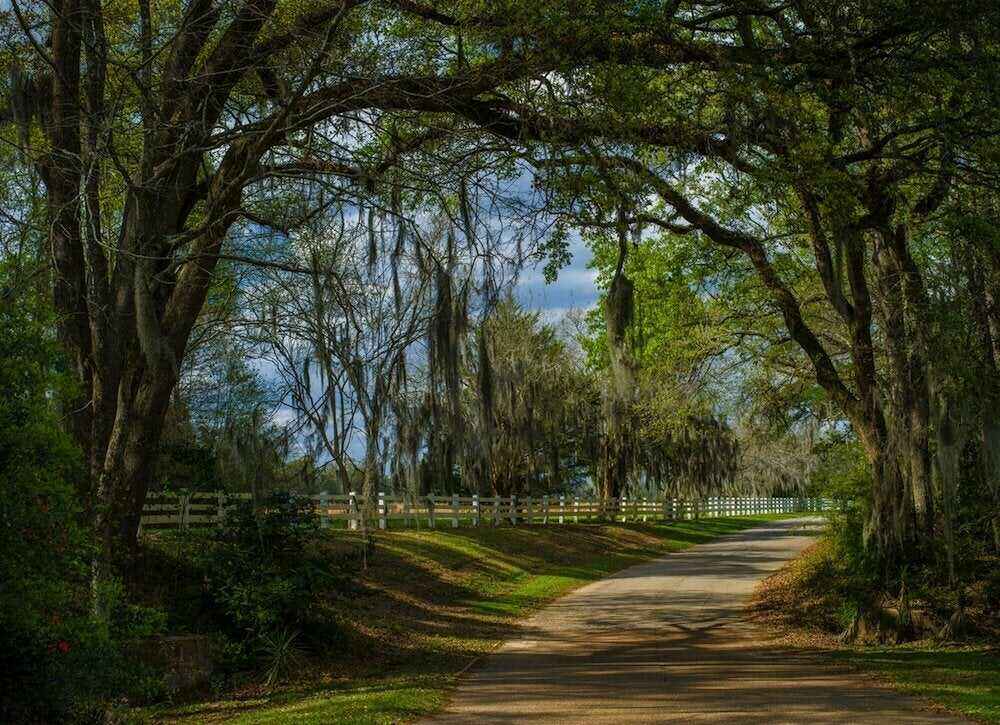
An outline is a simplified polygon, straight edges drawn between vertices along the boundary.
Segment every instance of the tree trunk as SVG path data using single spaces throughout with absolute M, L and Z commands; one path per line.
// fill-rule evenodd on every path
M 925 359 L 920 342 L 924 335 L 908 335 L 907 315 L 904 304 L 903 273 L 897 260 L 883 243 L 876 245 L 874 260 L 882 293 L 879 308 L 889 362 L 885 373 L 892 412 L 888 417 L 887 438 L 889 453 L 899 456 L 899 467 L 903 482 L 909 491 L 917 527 L 926 533 L 933 531 L 934 519 L 933 493 L 931 483 L 931 460 L 929 443 L 930 405 Z M 908 327 L 924 324 L 922 319 L 911 313 Z
M 884 575 L 892 575 L 912 542 L 912 500 L 898 457 L 884 448 L 865 450 L 872 467 L 872 501 L 870 514 L 864 530 L 865 539 L 877 551 Z
M 993 512 L 991 524 L 995 551 L 1000 552 L 1000 412 L 1000 373 L 994 329 L 1000 326 L 991 324 L 991 307 L 992 299 L 987 289 L 991 272 L 980 265 L 974 249 L 967 249 L 965 254 L 966 270 L 969 281 L 969 294 L 972 316 L 975 322 L 980 352 L 981 379 L 983 384 L 979 415 L 979 437 L 982 474 L 988 485 L 993 505 Z
M 100 546 L 94 569 L 97 586 L 119 577 L 128 583 L 134 576 L 131 566 L 135 559 L 140 520 L 172 390 L 176 381 L 169 376 L 151 376 L 140 370 L 131 373 L 122 382 L 116 416 L 111 426 L 111 434 L 97 488 L 97 506 L 95 524 Z M 103 607 L 99 599 L 96 606 Z
M 382 482 L 382 466 L 380 452 L 381 421 L 372 414 L 366 419 L 365 430 L 366 439 L 365 444 L 364 475 L 362 493 L 362 515 L 365 528 L 375 519 L 378 495 Z

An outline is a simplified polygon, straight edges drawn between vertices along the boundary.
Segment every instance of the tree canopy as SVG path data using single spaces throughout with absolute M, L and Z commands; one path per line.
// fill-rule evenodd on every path
M 62 406 L 88 467 L 76 491 L 101 540 L 98 571 L 110 572 L 129 558 L 172 400 L 201 328 L 227 302 L 278 281 L 287 293 L 257 300 L 257 332 L 271 319 L 308 328 L 286 362 L 318 364 L 330 392 L 312 399 L 308 370 L 295 385 L 298 413 L 335 458 L 344 459 L 345 403 L 365 418 L 367 495 L 379 485 L 390 444 L 408 447 L 411 479 L 421 445 L 452 462 L 456 442 L 425 436 L 428 429 L 457 431 L 466 393 L 493 349 L 493 384 L 515 375 L 518 332 L 503 343 L 489 340 L 493 313 L 525 263 L 543 261 L 550 276 L 566 263 L 571 229 L 592 237 L 605 289 L 602 323 L 587 348 L 609 376 L 600 390 L 601 463 L 592 473 L 608 496 L 626 481 L 666 478 L 664 461 L 684 460 L 693 483 L 732 473 L 724 463 L 737 455 L 711 389 L 716 376 L 742 360 L 764 363 L 738 377 L 760 413 L 851 432 L 870 466 L 865 538 L 881 562 L 894 566 L 942 531 L 953 540 L 956 496 L 968 450 L 993 510 L 1000 509 L 997 445 L 1000 244 L 996 234 L 1000 9 L 992 2 L 625 2 L 478 2 L 210 0 L 154 3 L 15 2 L 1 13 L 7 81 L 0 101 L 6 232 L 34 252 L 18 256 L 20 290 L 45 278 L 76 385 Z M 428 400 L 403 406 L 408 353 L 388 354 L 373 331 L 424 343 Z M 350 245 L 305 255 L 302 238 L 333 227 Z M 524 398 L 480 399 L 488 432 L 498 410 L 516 418 Z M 498 437 L 482 448 L 479 475 L 498 481 Z M 556 412 L 536 433 L 553 442 Z M 226 284 L 233 268 L 246 274 L 239 285 Z M 1000 546 L 1000 523 L 993 512 L 989 523 Z M 324 304 L 346 317 L 324 320 Z M 307 314 L 287 312 L 308 298 Z

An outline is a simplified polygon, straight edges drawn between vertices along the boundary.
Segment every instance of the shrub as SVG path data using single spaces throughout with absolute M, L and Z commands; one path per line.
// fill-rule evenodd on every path
M 259 654 L 266 673 L 266 681 L 269 686 L 291 675 L 300 665 L 302 660 L 302 651 L 300 645 L 300 634 L 297 630 L 279 629 L 260 636 Z
M 107 622 L 96 619 L 90 612 L 89 564 L 93 550 L 89 533 L 81 524 L 74 484 L 83 474 L 81 455 L 61 426 L 55 403 L 69 391 L 62 362 L 51 333 L 52 325 L 41 302 L 27 298 L 16 305 L 0 302 L 0 423 L 0 722 L 69 722 L 102 719 L 111 701 L 127 696 L 151 697 L 162 693 L 162 679 L 159 674 L 128 662 L 123 653 L 124 641 L 156 631 L 163 626 L 161 614 L 126 604 L 119 584 L 108 594 L 115 607 Z
M 270 671 L 276 669 L 283 674 L 286 669 L 285 662 L 296 660 L 291 655 L 298 651 L 298 634 L 311 615 L 316 594 L 332 577 L 322 565 L 307 554 L 308 543 L 318 534 L 319 522 L 309 499 L 286 495 L 275 495 L 257 509 L 247 502 L 231 510 L 199 562 L 218 624 L 231 640 L 224 650 L 224 665 L 233 670 L 243 669 L 251 663 L 266 660 L 263 664 Z M 259 655 L 263 652 L 279 653 L 274 657 Z M 282 661 L 275 667 L 273 663 L 277 659 Z
M 118 589 L 114 616 L 106 622 L 96 620 L 90 613 L 89 562 L 93 551 L 88 533 L 80 524 L 74 484 L 83 474 L 81 455 L 61 427 L 55 404 L 68 390 L 51 328 L 44 306 L 29 299 L 15 305 L 4 302 L 0 308 L 0 423 L 0 722 L 67 722 L 92 719 L 103 713 L 109 701 L 131 692 L 153 693 L 160 688 L 158 674 L 130 666 L 122 654 L 122 640 L 159 627 L 161 622 L 152 612 L 125 605 Z

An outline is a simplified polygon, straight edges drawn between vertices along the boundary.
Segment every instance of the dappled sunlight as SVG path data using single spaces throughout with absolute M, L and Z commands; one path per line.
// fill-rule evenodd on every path
M 808 546 L 821 521 L 773 522 L 612 574 L 550 604 L 525 622 L 528 628 L 489 657 L 461 684 L 450 707 L 435 723 L 567 722 L 579 717 L 595 723 L 704 721 L 723 724 L 759 721 L 883 723 L 903 719 L 908 723 L 953 722 L 921 709 L 919 704 L 892 695 L 852 674 L 849 668 L 824 663 L 808 652 L 772 646 L 745 619 L 744 606 L 756 583 Z
M 403 717 L 405 711 L 391 704 L 394 697 L 423 702 L 427 686 L 442 698 L 452 675 L 505 639 L 539 641 L 550 636 L 542 625 L 524 615 L 555 599 L 546 611 L 559 612 L 566 599 L 556 599 L 581 585 L 597 586 L 609 574 L 619 570 L 624 577 L 645 578 L 643 566 L 621 569 L 691 545 L 693 541 L 765 523 L 766 519 L 743 518 L 653 524 L 534 526 L 425 531 L 388 531 L 377 535 L 377 546 L 366 570 L 358 572 L 347 597 L 331 592 L 324 604 L 340 624 L 344 639 L 316 661 L 322 676 L 279 687 L 265 697 L 249 691 L 246 698 L 178 709 L 163 716 L 197 722 L 241 716 L 236 722 L 267 722 L 265 715 L 328 723 L 332 717 L 348 717 L 355 702 L 370 701 L 369 723 L 379 721 L 372 712 L 390 722 Z M 592 613 L 595 619 L 609 608 L 644 604 L 644 597 L 632 597 L 624 603 L 611 597 Z M 338 537 L 352 538 L 345 532 L 334 532 L 329 545 L 336 550 Z M 345 683 L 359 680 L 369 683 L 359 688 Z

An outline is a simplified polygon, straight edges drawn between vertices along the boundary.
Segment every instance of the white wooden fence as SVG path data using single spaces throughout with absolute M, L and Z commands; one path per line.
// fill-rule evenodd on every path
M 549 524 L 576 523 L 597 520 L 631 521 L 674 520 L 781 513 L 826 511 L 836 508 L 834 501 L 816 498 L 710 497 L 699 500 L 628 498 L 609 500 L 563 495 L 494 497 L 429 495 L 420 497 L 380 494 L 367 520 L 381 529 L 400 526 L 415 527 L 498 525 Z M 197 493 L 151 493 L 147 498 L 140 526 L 145 530 L 172 528 L 209 527 L 221 522 L 228 508 L 250 498 L 250 494 L 229 494 L 221 492 Z M 363 500 L 356 494 L 323 494 L 310 496 L 323 526 L 344 526 L 351 529 L 358 529 L 364 519 Z

